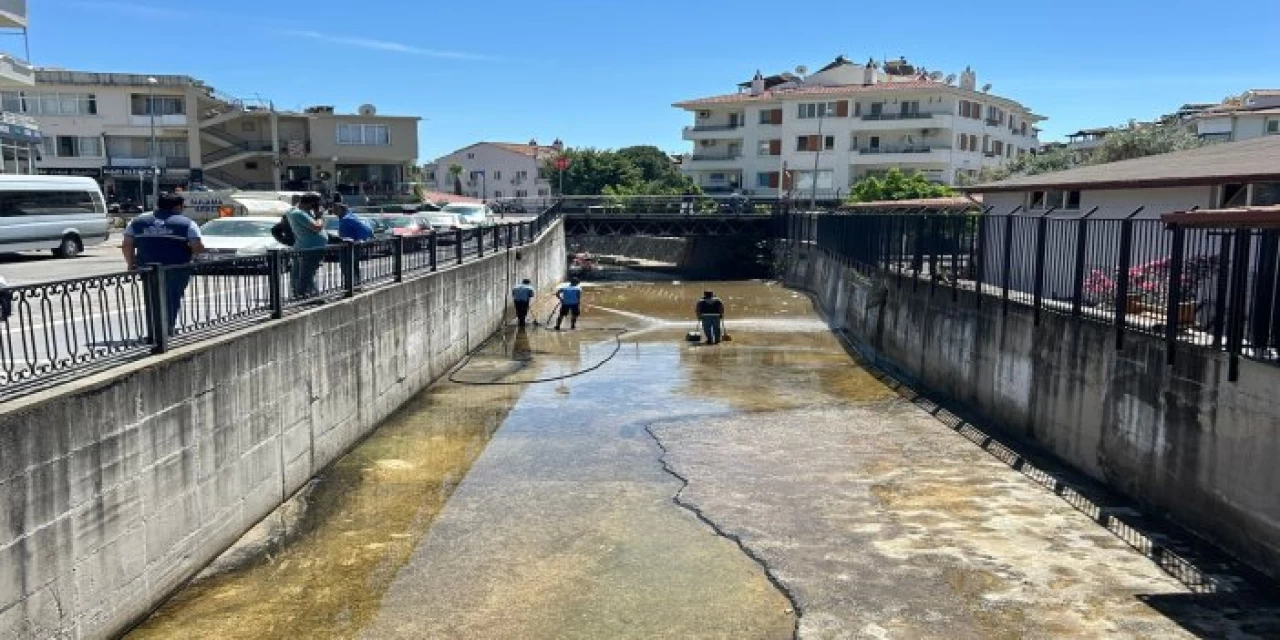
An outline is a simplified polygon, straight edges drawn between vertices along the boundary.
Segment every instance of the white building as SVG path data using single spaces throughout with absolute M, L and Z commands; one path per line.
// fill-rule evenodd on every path
M 1192 117 L 1197 135 L 1203 138 L 1227 141 L 1238 141 L 1269 135 L 1280 134 L 1280 89 L 1247 91 L 1238 99 L 1201 111 Z
M 179 75 L 141 75 L 37 69 L 33 88 L 0 87 L 0 108 L 37 119 L 45 137 L 37 168 L 42 174 L 91 176 L 99 179 L 108 195 L 120 200 L 150 201 L 153 166 L 158 170 L 161 190 L 198 183 L 221 189 L 308 190 L 336 190 L 345 193 L 380 193 L 395 190 L 416 162 L 418 118 L 381 116 L 367 105 L 354 115 L 337 114 L 332 107 L 315 107 L 300 113 L 275 110 L 269 102 L 251 103 L 220 94 L 197 79 Z
M 426 166 L 425 171 L 434 176 L 434 181 L 428 179 L 428 186 L 450 193 L 455 192 L 458 181 L 462 188 L 462 195 L 487 200 L 499 198 L 548 197 L 552 192 L 551 182 L 544 175 L 545 164 L 563 151 L 563 144 L 559 139 L 549 146 L 537 144 L 535 139 L 526 144 L 493 142 L 481 142 L 470 145 L 438 159 Z M 456 165 L 462 171 L 455 176 L 450 169 Z
M 32 174 L 36 172 L 36 161 L 40 153 L 41 140 L 38 122 L 5 104 L 0 106 L 0 174 Z M 0 90 L 22 89 L 31 87 L 35 81 L 35 69 L 25 60 L 5 52 L 0 52 Z M 4 33 L 19 32 L 25 45 L 27 37 L 28 18 L 26 0 L 11 0 L 0 3 L 0 28 Z
M 1044 119 L 1015 101 L 988 93 L 989 84 L 979 90 L 975 73 L 967 68 L 958 79 L 914 67 L 903 60 L 862 65 L 840 58 L 806 78 L 786 73 L 765 78 L 760 75 L 740 85 L 737 93 L 683 101 L 673 105 L 693 113 L 693 124 L 684 129 L 684 138 L 695 146 L 681 170 L 707 192 L 741 189 L 762 194 L 779 192 L 789 185 L 802 192 L 811 188 L 844 190 L 861 178 L 882 173 L 893 167 L 920 172 L 934 182 L 954 184 L 960 174 L 976 175 L 983 167 L 994 167 L 1038 148 L 1036 123 Z M 778 180 L 784 165 L 794 185 Z

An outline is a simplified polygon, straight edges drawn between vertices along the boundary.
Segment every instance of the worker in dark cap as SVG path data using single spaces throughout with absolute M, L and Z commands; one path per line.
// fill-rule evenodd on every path
M 724 306 L 722 301 L 714 295 L 713 291 L 706 291 L 697 303 L 695 311 L 702 325 L 705 344 L 720 344 L 723 332 L 723 326 Z

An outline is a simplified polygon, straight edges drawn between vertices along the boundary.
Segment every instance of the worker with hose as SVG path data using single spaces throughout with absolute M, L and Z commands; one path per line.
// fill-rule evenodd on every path
M 571 330 L 576 329 L 576 325 L 581 312 L 581 303 L 583 291 L 580 285 L 580 280 L 576 277 L 571 279 L 569 283 L 558 288 L 555 295 L 560 300 L 560 309 L 554 330 L 559 331 L 565 317 L 571 315 Z
M 710 345 L 721 343 L 723 331 L 724 306 L 722 301 L 714 295 L 713 291 L 705 291 L 702 299 L 697 302 L 695 312 L 701 322 L 704 334 L 705 344 Z
M 519 328 L 524 328 L 530 307 L 531 302 L 535 295 L 535 290 L 531 284 L 531 280 L 526 278 L 512 290 L 512 298 L 517 318 Z

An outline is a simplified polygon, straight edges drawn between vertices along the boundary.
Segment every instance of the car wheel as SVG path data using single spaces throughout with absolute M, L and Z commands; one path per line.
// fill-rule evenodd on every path
M 73 235 L 69 235 L 63 238 L 59 246 L 52 251 L 54 256 L 60 258 L 74 258 L 80 254 L 83 249 L 80 239 Z

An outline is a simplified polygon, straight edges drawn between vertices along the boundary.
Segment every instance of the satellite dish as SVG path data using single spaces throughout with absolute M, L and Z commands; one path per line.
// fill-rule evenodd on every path
M 808 72 L 807 66 L 803 65 L 800 65 L 795 68 L 795 74 L 802 76 L 806 75 Z
M 358 110 L 359 115 L 366 116 L 372 116 L 376 115 L 377 111 L 375 106 L 371 104 L 364 104 L 359 107 Z
M 934 81 L 937 81 L 943 78 L 943 72 L 935 71 L 929 74 L 929 78 Z
M 992 87 L 993 86 L 990 83 L 986 84 L 981 88 L 984 93 L 989 92 Z
M 944 83 L 950 85 L 954 83 L 956 79 L 956 74 L 950 74 L 945 77 Z

